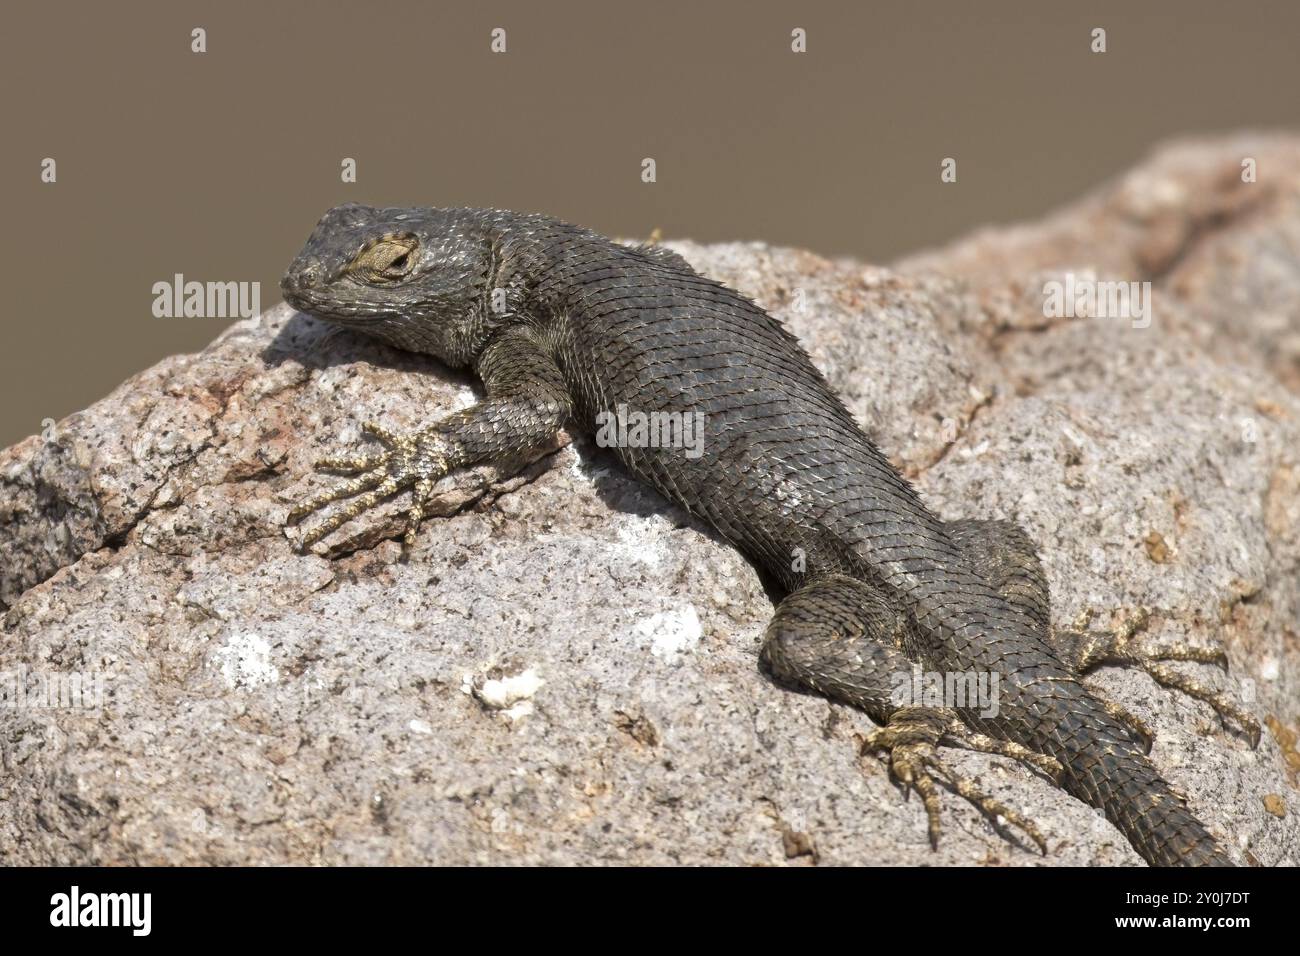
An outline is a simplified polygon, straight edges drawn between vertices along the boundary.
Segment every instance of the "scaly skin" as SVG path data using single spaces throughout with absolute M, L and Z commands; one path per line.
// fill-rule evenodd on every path
M 950 743 L 1014 757 L 1059 780 L 1070 793 L 1103 811 L 1152 865 L 1229 864 L 1228 858 L 1146 758 L 1150 733 L 1118 707 L 1094 698 L 1077 677 L 1100 662 L 1135 663 L 1241 721 L 1257 736 L 1255 720 L 1221 696 L 1163 667 L 1159 660 L 1221 660 L 1191 648 L 1171 648 L 1155 660 L 1128 649 L 1128 635 L 1082 635 L 1050 628 L 1046 586 L 1033 549 L 1019 528 L 1000 522 L 941 522 L 857 425 L 792 335 L 760 308 L 663 249 L 623 247 L 589 231 L 542 216 L 473 209 L 378 209 L 349 203 L 326 213 L 281 282 L 286 300 L 302 311 L 479 373 L 487 399 L 405 438 L 370 426 L 388 450 L 320 464 L 362 475 L 294 509 L 295 521 L 349 495 L 352 501 L 302 537 L 306 547 L 390 494 L 413 489 L 407 542 L 413 541 L 434 483 L 455 468 L 498 459 L 539 444 L 565 424 L 595 432 L 599 414 L 617 410 L 703 414 L 703 454 L 693 458 L 682 447 L 617 447 L 615 451 L 629 471 L 710 524 L 787 590 L 767 631 L 762 656 L 777 677 L 862 708 L 884 725 L 864 746 L 889 750 L 893 775 L 922 794 L 933 841 L 940 831 L 936 779 L 999 820 L 1009 821 L 1046 849 L 1037 827 L 946 770 L 935 748 Z M 996 715 L 976 705 L 938 710 L 894 700 L 893 683 L 915 661 L 930 671 L 995 674 L 1001 683 Z

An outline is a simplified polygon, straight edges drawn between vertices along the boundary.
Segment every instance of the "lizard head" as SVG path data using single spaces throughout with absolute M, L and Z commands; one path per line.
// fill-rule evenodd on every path
M 375 208 L 354 202 L 333 207 L 323 216 L 280 282 L 285 300 L 298 310 L 375 336 L 406 350 L 430 353 L 453 365 L 466 365 L 477 351 L 476 343 L 483 337 L 483 310 L 492 264 L 490 241 L 461 210 L 422 208 Z

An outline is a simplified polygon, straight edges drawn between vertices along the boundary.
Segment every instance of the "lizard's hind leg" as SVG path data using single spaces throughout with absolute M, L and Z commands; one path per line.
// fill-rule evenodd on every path
M 1227 670 L 1227 659 L 1224 652 L 1181 644 L 1152 649 L 1135 647 L 1134 636 L 1145 627 L 1149 616 L 1143 612 L 1115 631 L 1053 628 L 1050 623 L 1050 601 L 1046 580 L 1035 547 L 1024 530 L 1012 522 L 996 520 L 963 520 L 948 523 L 948 532 L 983 576 L 1007 601 L 1020 610 L 1040 627 L 1040 632 L 1062 663 L 1081 676 L 1103 664 L 1141 667 L 1158 682 L 1209 704 L 1223 719 L 1233 718 L 1245 727 L 1256 745 L 1261 731 L 1257 720 L 1223 694 L 1170 667 L 1168 661 L 1188 661 L 1217 664 Z M 1136 740 L 1149 750 L 1154 736 L 1147 724 L 1115 702 L 1101 701 L 1109 714 L 1133 731 Z
M 1044 635 L 1050 628 L 1050 596 L 1046 578 L 1036 549 L 1026 532 L 1012 521 L 967 519 L 949 522 L 945 525 L 949 535 L 968 557 L 970 564 L 1002 597 L 1028 617 Z
M 997 740 L 969 731 L 953 709 L 911 705 L 899 691 L 909 689 L 914 666 L 901 650 L 909 622 L 870 585 L 843 575 L 821 576 L 783 599 L 765 633 L 761 657 L 777 678 L 862 709 L 883 725 L 866 738 L 861 751 L 889 750 L 891 774 L 906 790 L 915 789 L 924 801 L 931 844 L 936 847 L 941 827 L 936 779 L 980 809 L 1005 837 L 999 817 L 1022 830 L 1045 852 L 1046 844 L 1034 823 L 980 791 L 973 782 L 949 771 L 936 752 L 939 745 L 948 744 L 1018 759 L 1055 778 L 1062 769 L 1056 761 L 1012 742 Z
M 1050 596 L 1046 578 L 1036 548 L 1026 532 L 1012 521 L 1000 520 L 965 519 L 947 523 L 948 534 L 963 550 L 971 564 L 1000 595 L 1032 621 L 1039 633 L 1064 664 L 1081 673 L 1068 656 L 1072 646 L 1067 638 L 1052 629 L 1050 618 Z M 1109 715 L 1130 731 L 1135 742 L 1150 751 L 1154 736 L 1147 724 L 1118 703 L 1102 699 L 1101 704 Z

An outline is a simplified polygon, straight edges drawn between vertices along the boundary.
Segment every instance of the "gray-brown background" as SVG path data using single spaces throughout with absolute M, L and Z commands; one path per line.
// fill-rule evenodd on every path
M 261 281 L 264 308 L 277 300 L 277 278 L 325 207 L 348 198 L 382 204 L 489 205 L 544 211 L 616 235 L 760 240 L 881 261 L 955 236 L 979 224 L 1033 217 L 1133 162 L 1152 143 L 1173 134 L 1247 127 L 1295 127 L 1300 119 L 1300 4 L 1260 2 L 980 3 L 557 3 L 54 3 L 7 5 L 0 60 L 4 108 L 3 336 L 0 340 L 0 447 L 90 403 L 164 355 L 201 348 L 227 320 L 153 318 L 151 285 L 178 272 L 201 281 Z M 491 28 L 508 30 L 509 53 L 489 53 Z M 940 184 L 939 162 L 957 158 L 959 183 Z M 1089 30 L 1107 28 L 1109 52 L 1089 52 Z M 358 160 L 358 183 L 340 183 L 341 158 Z M 808 53 L 790 53 L 790 30 L 808 30 Z M 190 53 L 190 30 L 207 29 L 208 53 Z M 58 183 L 40 183 L 40 162 L 57 159 Z M 640 182 L 640 161 L 657 159 L 658 183 Z

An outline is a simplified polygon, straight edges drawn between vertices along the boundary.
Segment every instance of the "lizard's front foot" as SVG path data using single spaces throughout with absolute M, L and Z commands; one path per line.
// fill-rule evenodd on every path
M 983 792 L 969 779 L 955 775 L 943 763 L 935 750 L 942 741 L 971 749 L 1011 757 L 1026 763 L 1056 779 L 1063 769 L 1056 760 L 1011 742 L 998 740 L 968 731 L 955 714 L 941 709 L 905 707 L 895 712 L 886 724 L 866 737 L 862 745 L 862 754 L 883 749 L 889 752 L 891 774 L 906 790 L 915 789 L 921 796 L 927 816 L 929 837 L 932 848 L 937 849 L 940 832 L 940 808 L 936 779 L 983 812 L 1002 836 L 1011 839 L 999 822 L 1000 817 L 1022 831 L 1046 854 L 1047 844 L 1034 823 Z
M 356 477 L 299 504 L 289 513 L 289 522 L 294 523 L 335 501 L 358 495 L 343 508 L 300 537 L 300 547 L 306 549 L 345 523 L 373 507 L 384 499 L 408 487 L 414 489 L 404 540 L 406 548 L 413 543 L 434 485 L 454 467 L 451 444 L 445 436 L 433 429 L 408 437 L 397 435 L 369 421 L 362 426 L 365 431 L 383 441 L 388 448 L 376 455 L 326 458 L 315 463 L 318 469 L 362 473 Z

